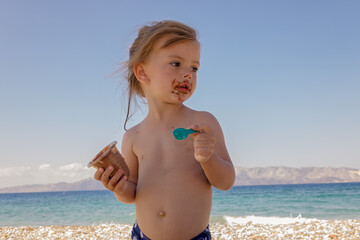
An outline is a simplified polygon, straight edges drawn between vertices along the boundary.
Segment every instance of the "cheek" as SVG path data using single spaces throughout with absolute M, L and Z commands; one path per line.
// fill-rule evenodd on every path
M 178 86 L 178 83 L 176 79 L 174 79 L 173 81 L 172 79 L 171 85 L 172 89 L 171 87 L 172 90 L 171 93 L 179 94 L 179 93 L 176 89 L 175 91 L 177 84 Z
M 173 67 L 165 66 L 167 67 L 163 67 L 162 69 L 162 73 L 163 75 L 168 77 L 175 76 L 174 74 L 176 74 L 176 69 Z
M 192 94 L 194 92 L 197 86 L 197 82 L 196 77 L 195 78 L 192 82 Z

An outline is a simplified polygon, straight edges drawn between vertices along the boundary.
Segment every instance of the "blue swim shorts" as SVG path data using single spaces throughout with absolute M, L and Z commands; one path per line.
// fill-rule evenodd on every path
M 131 240 L 151 240 L 151 239 L 144 235 L 140 229 L 136 221 L 133 226 L 131 237 Z M 201 233 L 195 237 L 190 240 L 211 240 L 211 235 L 209 230 L 209 226 L 207 226 L 207 228 Z

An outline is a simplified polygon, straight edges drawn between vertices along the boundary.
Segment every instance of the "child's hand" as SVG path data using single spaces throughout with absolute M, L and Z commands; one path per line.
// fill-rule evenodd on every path
M 207 162 L 213 155 L 216 141 L 215 134 L 214 136 L 213 132 L 210 127 L 206 126 L 191 125 L 192 130 L 199 131 L 199 132 L 191 134 L 194 140 L 194 154 L 195 158 L 198 162 L 203 163 Z
M 108 178 L 113 171 L 115 169 L 111 166 L 110 166 L 105 170 L 102 168 L 100 168 L 95 172 L 94 177 L 96 180 L 101 181 L 105 188 L 115 193 L 119 193 L 123 192 L 124 185 L 127 180 L 128 180 L 126 176 L 124 175 L 123 174 L 123 170 L 119 169 L 114 175 L 112 178 Z

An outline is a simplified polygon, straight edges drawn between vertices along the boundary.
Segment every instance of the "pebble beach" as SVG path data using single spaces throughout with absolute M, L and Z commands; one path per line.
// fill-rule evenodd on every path
M 210 229 L 213 239 L 217 240 L 249 239 L 253 240 L 272 239 L 348 239 L 360 239 L 360 220 L 317 220 L 309 223 L 299 222 L 287 224 L 255 224 L 251 222 L 240 224 L 210 224 Z M 32 227 L 28 226 L 18 227 L 0 227 L 0 239 L 16 240 L 45 239 L 120 239 L 130 239 L 130 233 L 133 225 L 121 224 L 100 224 L 102 225 L 78 226 L 44 226 Z

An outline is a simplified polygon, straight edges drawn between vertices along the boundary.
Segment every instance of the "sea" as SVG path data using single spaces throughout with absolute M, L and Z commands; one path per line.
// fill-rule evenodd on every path
M 213 190 L 213 202 L 210 223 L 245 222 L 249 221 L 263 223 L 289 223 L 294 220 L 337 220 L 360 219 L 360 183 L 337 183 L 335 184 L 311 184 L 289 185 L 241 186 L 235 186 L 228 191 Z M 57 226 L 72 225 L 115 224 L 133 224 L 136 218 L 134 206 L 118 202 L 111 191 L 77 191 L 30 193 L 18 193 L 0 194 L 0 227 L 13 226 L 42 226 L 53 225 Z

